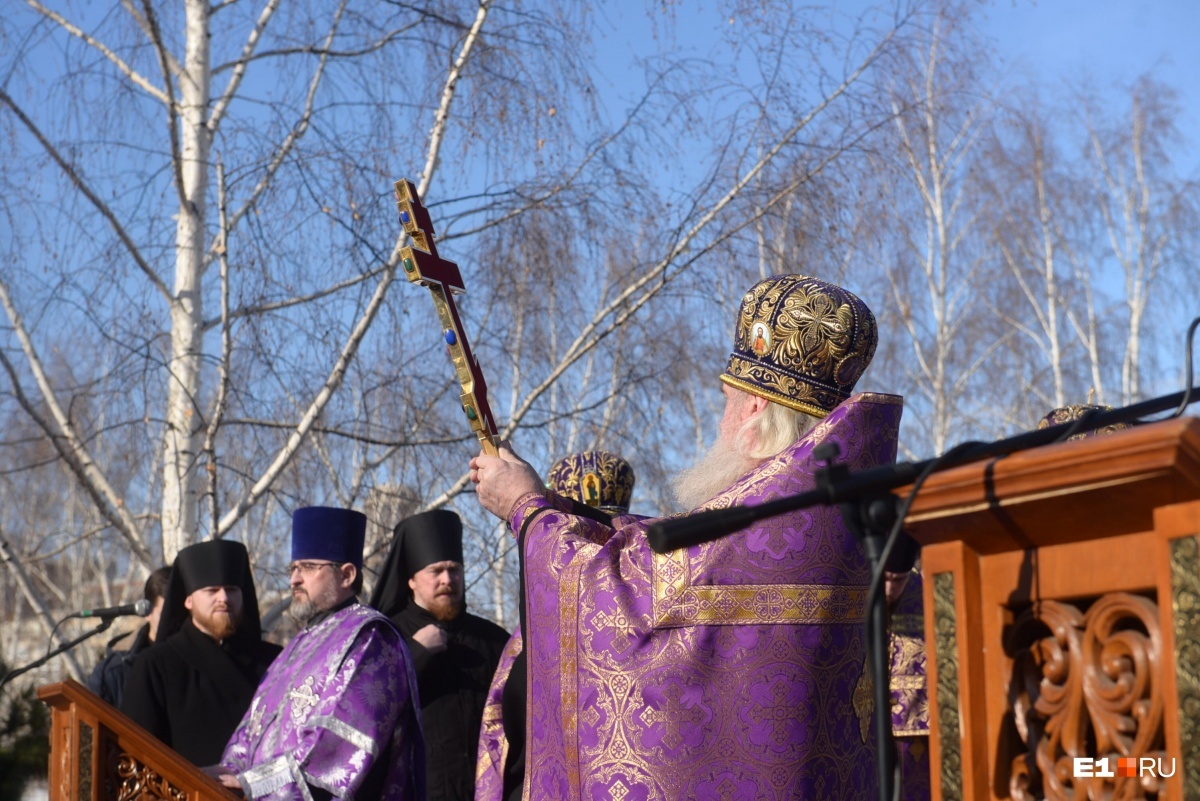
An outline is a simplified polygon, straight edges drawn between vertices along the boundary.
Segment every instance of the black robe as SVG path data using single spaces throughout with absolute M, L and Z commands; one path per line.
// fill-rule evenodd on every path
M 130 635 L 126 633 L 110 640 L 104 657 L 95 667 L 89 676 L 87 682 L 88 689 L 113 706 L 120 709 L 122 703 L 125 683 L 131 673 L 135 660 L 154 644 L 149 635 L 149 623 L 142 625 L 137 631 L 130 647 L 125 651 L 116 650 L 113 645 Z
M 469 801 L 473 798 L 478 743 L 483 711 L 490 683 L 509 635 L 502 627 L 465 611 L 452 621 L 438 623 L 431 613 L 411 602 L 392 618 L 411 651 L 418 682 L 422 726 L 426 747 L 426 781 L 428 801 Z M 447 632 L 449 641 L 446 651 L 434 655 L 413 639 L 415 632 L 432 623 L 437 623 Z
M 260 679 L 282 648 L 265 641 L 234 637 L 220 644 L 195 628 L 189 618 L 178 632 L 143 652 L 136 661 L 126 685 L 121 711 L 195 765 L 202 767 L 216 764 L 222 755 L 226 744 L 249 707 Z

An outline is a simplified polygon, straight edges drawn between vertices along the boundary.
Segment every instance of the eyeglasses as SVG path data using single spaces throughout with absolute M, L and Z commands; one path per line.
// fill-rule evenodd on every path
M 313 574 L 322 567 L 340 567 L 339 563 L 329 562 L 301 561 L 289 565 L 287 571 L 289 579 L 297 571 L 303 575 L 308 576 Z

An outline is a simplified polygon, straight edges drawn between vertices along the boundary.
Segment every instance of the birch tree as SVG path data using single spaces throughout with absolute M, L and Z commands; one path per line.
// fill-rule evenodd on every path
M 1123 286 L 1124 323 L 1120 402 L 1125 405 L 1142 399 L 1145 391 L 1142 376 L 1146 368 L 1145 337 L 1149 304 L 1166 271 L 1190 261 L 1180 246 L 1197 228 L 1197 184 L 1177 178 L 1172 168 L 1171 149 L 1180 136 L 1175 124 L 1177 112 L 1171 90 L 1145 75 L 1130 88 L 1128 114 L 1118 121 L 1101 114 L 1094 99 L 1084 98 L 1085 124 L 1093 185 L 1093 203 L 1101 221 L 1100 229 L 1109 259 L 1117 266 Z
M 500 615 L 513 598 L 502 538 L 463 497 L 473 441 L 462 426 L 431 306 L 422 292 L 394 280 L 400 240 L 390 195 L 393 179 L 413 176 L 437 223 L 441 252 L 461 263 L 469 289 L 461 308 L 489 378 L 503 433 L 543 466 L 569 450 L 597 447 L 636 450 L 651 497 L 690 454 L 676 434 L 711 425 L 713 402 L 697 401 L 686 423 L 679 411 L 709 389 L 729 345 L 725 321 L 758 268 L 740 258 L 757 222 L 808 195 L 892 113 L 867 100 L 880 59 L 902 46 L 910 12 L 847 21 L 834 36 L 810 37 L 812 11 L 773 6 L 726 36 L 779 69 L 745 75 L 668 54 L 647 65 L 646 87 L 615 114 L 595 100 L 587 10 L 578 4 L 477 2 L 423 6 L 367 3 L 125 2 L 110 11 L 63 12 L 34 0 L 5 22 L 0 104 L 6 154 L 2 207 L 11 230 L 0 287 L 7 325 L 1 344 L 4 412 L 19 420 L 45 456 L 3 445 L 21 475 L 72 483 L 79 514 L 52 506 L 12 537 L 12 553 L 23 565 L 103 543 L 105 562 L 79 560 L 82 586 L 127 573 L 131 583 L 193 541 L 233 535 L 249 546 L 265 604 L 283 596 L 290 510 L 314 502 L 363 507 L 375 492 L 402 486 L 419 509 L 450 505 L 464 515 L 482 556 L 473 579 L 498 571 L 486 597 Z M 697 164 L 676 165 L 685 149 Z
M 919 48 L 898 70 L 888 92 L 895 122 L 885 145 L 886 161 L 879 164 L 892 181 L 886 182 L 879 213 L 884 222 L 880 260 L 891 292 L 891 304 L 885 315 L 889 330 L 902 338 L 910 350 L 902 362 L 908 366 L 900 382 L 916 407 L 911 422 L 920 428 L 920 441 L 933 453 L 943 453 L 955 432 L 970 422 L 969 389 L 1000 340 L 987 344 L 979 329 L 984 319 L 980 312 L 987 258 L 979 246 L 981 187 L 979 167 L 980 145 L 994 107 L 974 75 L 975 64 L 958 11 L 942 7 L 936 15 Z

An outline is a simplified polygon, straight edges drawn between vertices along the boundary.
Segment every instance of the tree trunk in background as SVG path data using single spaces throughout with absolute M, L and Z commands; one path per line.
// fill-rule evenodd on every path
M 186 51 L 183 76 L 176 82 L 179 90 L 180 163 L 177 170 L 182 182 L 176 232 L 175 275 L 170 313 L 171 350 L 166 387 L 166 424 L 163 450 L 162 537 L 165 562 L 170 563 L 179 550 L 197 541 L 202 484 L 199 465 L 203 434 L 201 403 L 203 339 L 203 279 L 206 237 L 206 204 L 209 179 L 211 134 L 207 126 L 211 78 L 209 22 L 209 4 L 203 0 L 186 0 Z

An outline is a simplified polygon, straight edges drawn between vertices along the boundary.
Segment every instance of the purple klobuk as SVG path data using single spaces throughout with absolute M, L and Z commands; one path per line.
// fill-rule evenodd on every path
M 645 540 L 646 520 L 611 528 L 570 514 L 553 498 L 530 494 L 516 504 L 509 524 L 517 532 L 532 514 L 524 542 L 528 627 L 523 633 L 528 662 L 527 748 L 524 799 L 604 799 L 871 799 L 876 795 L 871 682 L 865 670 L 864 609 L 870 571 L 866 557 L 834 508 L 817 507 L 765 520 L 722 539 L 668 554 L 653 554 Z M 700 508 L 760 503 L 813 488 L 818 464 L 811 452 L 819 442 L 834 441 L 852 472 L 894 462 L 903 401 L 894 395 L 858 394 L 841 404 L 800 441 L 758 467 Z M 499 779 L 495 769 L 491 780 L 481 758 L 479 788 L 486 792 Z M 490 764 L 503 756 L 497 747 Z
M 393 801 L 414 801 L 424 798 L 423 751 L 411 658 L 401 638 L 388 619 L 370 607 L 353 604 L 298 632 L 263 677 L 250 708 L 227 746 L 220 765 L 239 776 L 248 798 L 298 799 L 311 797 L 309 787 L 324 789 L 340 800 L 358 797 L 369 772 L 380 758 L 389 761 L 382 787 L 371 797 Z

